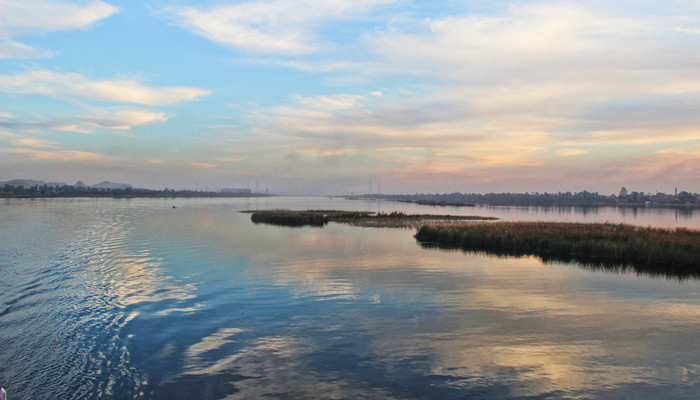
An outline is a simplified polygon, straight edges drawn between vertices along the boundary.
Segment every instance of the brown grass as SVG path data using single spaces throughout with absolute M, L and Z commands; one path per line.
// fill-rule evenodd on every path
M 429 214 L 406 214 L 398 212 L 386 213 L 376 213 L 365 211 L 314 210 L 296 211 L 275 209 L 277 210 L 249 210 L 244 212 L 251 213 L 251 220 L 256 223 L 263 223 L 297 227 L 302 226 L 322 226 L 330 222 L 344 223 L 357 226 L 374 227 L 412 228 L 435 223 L 451 223 L 488 220 L 495 220 L 491 217 L 469 216 L 435 215 Z
M 466 250 L 484 251 L 490 253 L 516 255 L 536 255 L 544 260 L 573 261 L 586 265 L 609 267 L 619 267 L 630 266 L 641 272 L 665 274 L 700 276 L 700 231 L 687 229 L 666 229 L 617 224 L 552 223 L 542 222 L 499 222 L 490 224 L 475 224 L 463 226 L 423 226 L 416 235 L 416 239 L 422 243 L 443 248 L 454 248 Z

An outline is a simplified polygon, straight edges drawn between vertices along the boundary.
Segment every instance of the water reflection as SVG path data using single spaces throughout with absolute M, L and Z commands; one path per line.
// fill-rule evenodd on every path
M 646 265 L 628 264 L 600 259 L 597 255 L 584 254 L 564 255 L 551 254 L 546 257 L 542 256 L 532 256 L 530 251 L 516 250 L 507 250 L 491 249 L 487 251 L 477 250 L 461 250 L 455 247 L 455 244 L 447 244 L 428 242 L 417 242 L 420 247 L 427 250 L 452 251 L 493 256 L 502 259 L 533 257 L 543 263 L 548 264 L 557 264 L 564 263 L 577 266 L 583 269 L 611 274 L 633 274 L 651 277 L 657 277 L 681 281 L 700 278 L 700 273 L 692 262 L 676 262 L 672 259 L 664 258 L 664 263 L 660 265 L 655 263 Z M 681 259 L 680 255 L 689 256 L 695 253 L 686 252 L 673 255 Z M 645 261 L 644 257 L 638 257 Z
M 700 222 L 698 218 L 698 210 L 691 208 L 660 208 L 638 207 L 587 207 L 577 206 L 555 207 L 493 207 L 485 206 L 477 209 L 479 215 L 497 217 L 507 221 L 547 221 L 570 222 L 623 223 L 645 226 L 652 226 L 670 228 L 685 227 L 695 229 L 700 229 Z
M 694 398 L 700 389 L 700 282 L 654 279 L 628 274 L 601 273 L 559 263 L 545 264 L 534 258 L 502 258 L 470 253 L 434 251 L 417 247 L 410 230 L 363 228 L 331 224 L 322 229 L 307 228 L 293 229 L 251 224 L 249 215 L 236 212 L 251 206 L 242 202 L 181 200 L 173 210 L 171 200 L 151 202 L 140 200 L 119 208 L 109 202 L 62 206 L 61 214 L 49 210 L 33 224 L 52 224 L 57 233 L 43 233 L 47 245 L 38 251 L 13 238 L 37 235 L 0 224 L 3 243 L 0 279 L 4 289 L 0 311 L 0 383 L 13 389 L 16 398 L 115 398 L 166 399 L 178 397 L 203 399 L 274 398 L 480 398 L 499 399 L 550 398 Z M 313 203 L 291 203 L 302 208 L 320 208 Z M 270 199 L 268 206 L 278 208 L 282 200 Z
M 553 395 L 573 397 L 592 392 L 616 392 L 631 382 L 649 386 L 648 380 L 683 381 L 692 388 L 699 382 L 666 370 L 661 378 L 654 364 L 657 356 L 685 343 L 699 343 L 694 337 L 700 308 L 696 302 L 642 300 L 649 293 L 638 293 L 630 299 L 615 292 L 621 287 L 637 291 L 631 276 L 613 276 L 619 286 L 614 290 L 592 290 L 589 281 L 608 278 L 559 264 L 545 265 L 533 258 L 516 259 L 416 250 L 404 231 L 355 228 L 331 224 L 323 229 L 294 229 L 248 225 L 243 246 L 234 232 L 246 223 L 235 218 L 217 225 L 208 220 L 201 231 L 193 220 L 186 224 L 189 236 L 210 235 L 213 228 L 219 238 L 218 249 L 249 257 L 256 273 L 275 287 L 284 288 L 288 310 L 277 313 L 274 324 L 283 325 L 286 336 L 266 335 L 252 338 L 257 330 L 220 331 L 193 346 L 218 340 L 232 349 L 204 364 L 197 356 L 179 378 L 188 382 L 192 375 L 206 377 L 226 375 L 236 377 L 232 384 L 240 397 L 271 395 L 319 396 L 318 387 L 333 387 L 341 397 L 371 391 L 374 397 L 411 397 L 430 386 L 429 394 L 445 398 L 484 393 L 495 398 L 510 398 Z M 661 345 L 640 332 L 677 332 L 679 320 L 682 325 L 675 344 Z M 368 369 L 384 379 L 354 381 L 359 369 Z M 386 380 L 397 379 L 407 386 L 401 390 L 390 387 Z M 331 365 L 336 375 L 326 376 L 318 365 Z

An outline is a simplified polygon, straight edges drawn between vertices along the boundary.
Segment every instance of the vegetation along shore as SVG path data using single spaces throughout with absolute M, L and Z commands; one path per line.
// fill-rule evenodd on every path
M 700 231 L 687 229 L 666 229 L 617 224 L 558 223 L 541 222 L 495 222 L 497 223 L 454 226 L 438 225 L 421 227 L 415 236 L 422 245 L 506 255 L 535 255 L 546 261 L 578 262 L 584 265 L 619 269 L 629 267 L 639 272 L 657 275 L 700 277 Z
M 305 226 L 323 226 L 329 222 L 345 223 L 357 226 L 374 227 L 417 227 L 434 223 L 450 223 L 470 221 L 485 221 L 498 219 L 491 217 L 418 214 L 407 214 L 399 212 L 385 213 L 376 213 L 365 211 L 314 210 L 295 211 L 291 210 L 276 209 L 272 210 L 249 210 L 244 212 L 251 213 L 251 220 L 256 223 L 263 223 L 294 227 Z
M 415 236 L 422 246 L 485 252 L 490 254 L 520 256 L 533 255 L 547 261 L 575 262 L 587 266 L 618 270 L 630 269 L 641 273 L 679 277 L 700 277 L 700 230 L 652 228 L 621 224 L 538 222 L 493 222 L 496 218 L 473 216 L 391 213 L 376 213 L 367 211 L 307 210 L 298 211 L 281 209 L 267 210 L 249 210 L 252 222 L 294 227 L 309 226 L 320 227 L 332 222 L 368 227 L 416 228 L 417 232 Z M 474 223 L 480 221 L 490 221 L 490 223 Z
M 700 194 L 676 189 L 674 193 L 668 194 L 661 192 L 650 193 L 630 191 L 623 187 L 618 194 L 604 195 L 598 193 L 585 191 L 580 192 L 534 193 L 488 193 L 484 194 L 455 192 L 442 194 L 418 193 L 410 195 L 388 194 L 369 194 L 360 196 L 361 199 L 389 200 L 431 205 L 461 206 L 478 205 L 503 206 L 539 206 L 543 207 L 556 206 L 600 206 L 645 207 L 674 207 L 695 208 L 700 207 Z

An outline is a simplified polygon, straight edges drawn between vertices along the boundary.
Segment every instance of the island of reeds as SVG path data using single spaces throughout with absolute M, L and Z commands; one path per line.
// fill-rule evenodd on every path
M 498 223 L 464 225 L 458 226 L 437 225 L 421 227 L 415 236 L 422 245 L 471 251 L 481 251 L 493 254 L 522 256 L 534 255 L 545 261 L 575 262 L 588 266 L 618 269 L 630 268 L 643 273 L 681 277 L 687 276 L 700 277 L 700 231 L 680 228 L 676 229 L 651 228 L 620 224 L 554 223 L 546 222 L 496 222 Z
M 323 226 L 330 222 L 344 223 L 357 226 L 372 227 L 398 227 L 402 228 L 415 227 L 433 223 L 447 223 L 461 221 L 473 221 L 496 220 L 492 217 L 443 215 L 423 214 L 407 214 L 399 212 L 385 213 L 376 213 L 365 211 L 314 210 L 295 211 L 291 210 L 275 209 L 273 210 L 249 210 L 244 212 L 251 213 L 251 220 L 255 223 L 262 223 L 296 227 L 305 226 Z

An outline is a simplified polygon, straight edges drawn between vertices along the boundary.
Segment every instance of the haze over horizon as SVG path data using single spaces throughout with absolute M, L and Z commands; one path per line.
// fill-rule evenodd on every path
M 618 193 L 621 187 L 646 192 L 700 191 L 700 2 L 696 0 L 644 1 L 490 1 L 314 0 L 131 2 L 98 1 L 0 0 L 0 181 L 23 178 L 72 183 L 110 181 L 132 184 L 136 187 L 186 189 L 258 186 L 280 194 L 346 194 L 367 192 L 370 179 L 385 193 L 597 191 L 604 194 Z

